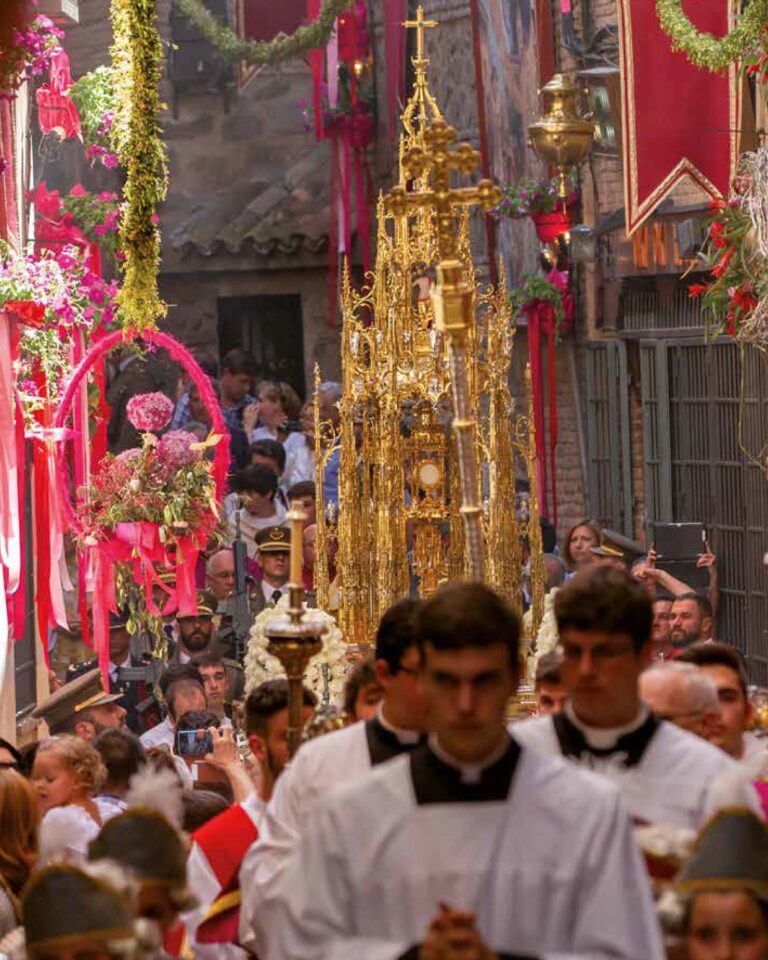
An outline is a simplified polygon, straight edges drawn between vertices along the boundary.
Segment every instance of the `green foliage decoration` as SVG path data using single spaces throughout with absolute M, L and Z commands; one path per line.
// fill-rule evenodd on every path
M 700 31 L 694 26 L 684 11 L 681 0 L 656 0 L 656 10 L 662 28 L 672 41 L 673 49 L 682 51 L 693 65 L 716 73 L 720 73 L 739 60 L 749 57 L 768 23 L 768 0 L 752 0 L 741 14 L 738 24 L 721 39 L 709 33 Z
M 114 39 L 111 50 L 113 75 L 115 83 L 115 116 L 110 136 L 126 174 L 120 230 L 120 248 L 125 257 L 123 282 L 119 303 L 126 328 L 139 331 L 154 328 L 168 309 L 159 296 L 157 280 L 160 260 L 160 236 L 156 207 L 165 198 L 167 187 L 167 159 L 160 126 L 160 86 L 164 61 L 162 43 L 156 23 L 155 0 L 112 0 L 111 11 Z
M 247 63 L 260 65 L 280 62 L 303 55 L 311 50 L 325 46 L 330 39 L 336 19 L 342 13 L 350 8 L 352 0 L 326 0 L 316 20 L 312 23 L 300 27 L 291 35 L 280 35 L 271 41 L 259 41 L 241 38 L 226 24 L 217 19 L 205 6 L 202 0 L 174 0 L 177 7 L 227 62 L 243 61 Z

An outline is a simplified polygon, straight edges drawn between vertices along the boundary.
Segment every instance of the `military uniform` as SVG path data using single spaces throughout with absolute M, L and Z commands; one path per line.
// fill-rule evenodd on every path
M 118 702 L 126 711 L 126 726 L 134 733 L 139 735 L 159 723 L 162 717 L 159 707 L 151 692 L 159 674 L 161 665 L 158 661 L 148 661 L 131 654 L 124 663 L 118 666 L 110 662 L 109 693 L 120 695 Z M 72 665 L 68 668 L 65 681 L 67 684 L 83 674 L 98 668 L 98 659 L 92 659 L 86 662 Z M 118 614 L 110 613 L 109 631 L 123 629 L 128 621 L 128 615 L 125 611 Z
M 79 717 L 83 717 L 89 707 L 101 706 L 121 700 L 121 694 L 108 693 L 103 690 L 101 674 L 98 669 L 90 669 L 56 691 L 44 702 L 38 705 L 32 713 L 32 717 L 46 722 L 52 735 L 73 732 Z
M 182 651 L 179 643 L 175 645 L 168 664 L 188 662 L 194 660 L 195 656 L 203 653 L 213 647 L 221 649 L 223 654 L 230 652 L 225 645 L 226 641 L 226 635 L 220 638 L 217 632 L 213 631 L 209 642 L 203 650 L 192 652 Z M 244 696 L 245 684 L 243 667 L 234 658 L 224 657 L 224 663 L 228 677 L 232 700 L 239 700 Z M 211 592 L 200 590 L 197 593 L 197 600 L 198 618 L 210 618 L 213 622 L 217 614 L 218 602 Z
M 273 526 L 260 531 L 255 538 L 259 556 L 272 553 L 290 553 L 291 539 L 291 533 L 289 527 L 279 526 Z M 287 582 L 284 586 L 269 588 L 270 599 L 266 596 L 262 582 L 256 586 L 252 599 L 253 606 L 256 616 L 269 606 L 274 605 L 284 596 L 288 595 L 288 587 Z

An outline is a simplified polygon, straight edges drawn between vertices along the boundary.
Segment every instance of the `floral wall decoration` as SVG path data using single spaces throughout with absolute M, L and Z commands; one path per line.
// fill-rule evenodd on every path
M 11 99 L 25 81 L 42 76 L 49 70 L 52 54 L 64 34 L 47 16 L 35 13 L 35 6 L 28 0 L 3 0 L 0 16 L 0 96 Z

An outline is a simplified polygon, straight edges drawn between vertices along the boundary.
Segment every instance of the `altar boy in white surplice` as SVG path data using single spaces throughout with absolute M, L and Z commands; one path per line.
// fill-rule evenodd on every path
M 505 710 L 518 682 L 519 619 L 507 603 L 482 584 L 449 585 L 422 605 L 415 627 L 422 652 L 423 690 L 432 733 L 428 744 L 378 767 L 355 782 L 331 792 L 315 807 L 281 880 L 279 909 L 269 917 L 264 960 L 398 960 L 522 958 L 662 960 L 663 952 L 646 876 L 617 788 L 591 775 L 523 748 L 505 728 Z
M 651 660 L 652 603 L 644 586 L 622 569 L 593 565 L 570 580 L 556 595 L 555 609 L 562 655 L 561 677 L 570 699 L 561 715 L 523 721 L 513 728 L 518 741 L 541 754 L 561 756 L 602 776 L 620 788 L 626 808 L 638 822 L 697 830 L 716 808 L 736 802 L 759 811 L 759 801 L 745 774 L 727 754 L 711 744 L 668 721 L 654 716 L 639 696 L 639 677 Z

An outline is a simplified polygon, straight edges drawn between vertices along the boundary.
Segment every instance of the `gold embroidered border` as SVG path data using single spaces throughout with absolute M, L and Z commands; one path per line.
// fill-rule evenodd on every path
M 631 236 L 657 208 L 681 180 L 687 179 L 700 187 L 714 198 L 723 195 L 694 163 L 684 156 L 655 188 L 641 202 L 638 195 L 637 152 L 637 131 L 635 106 L 634 51 L 630 4 L 637 0 L 619 0 L 618 6 L 619 18 L 621 101 L 623 133 L 623 174 L 627 237 Z M 736 65 L 732 64 L 728 70 L 729 88 L 730 171 L 729 181 L 735 177 L 738 163 L 738 146 L 741 111 L 741 86 Z M 735 0 L 728 0 L 728 23 L 733 25 L 736 9 Z

